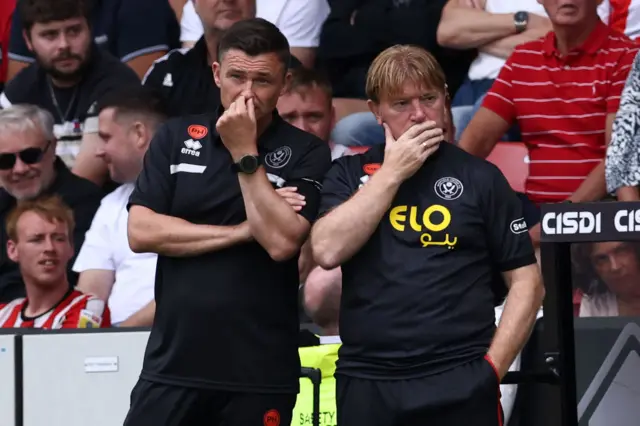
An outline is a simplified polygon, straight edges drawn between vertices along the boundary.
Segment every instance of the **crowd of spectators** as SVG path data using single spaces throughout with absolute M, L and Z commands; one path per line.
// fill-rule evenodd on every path
M 331 146 L 333 159 L 358 153 L 385 141 L 383 129 L 369 109 L 364 89 L 368 67 L 378 53 L 395 44 L 416 44 L 433 53 L 445 71 L 451 106 L 447 134 L 449 141 L 485 159 L 498 143 L 524 143 L 528 150 L 528 177 L 523 197 L 535 207 L 528 227 L 535 246 L 541 241 L 536 209 L 542 203 L 598 201 L 608 196 L 624 201 L 640 201 L 640 134 L 640 63 L 636 38 L 640 33 L 640 1 L 583 0 L 1 0 L 0 7 L 0 213 L 2 224 L 0 247 L 0 326 L 42 327 L 149 326 L 155 311 L 153 289 L 156 255 L 132 252 L 127 241 L 127 202 L 156 129 L 170 117 L 215 112 L 221 103 L 212 68 L 221 34 L 236 21 L 259 16 L 275 24 L 288 39 L 292 55 L 292 80 L 276 105 L 281 116 L 292 125 L 316 135 Z M 613 242 L 583 245 L 575 249 L 576 313 L 585 316 L 640 315 L 639 250 L 634 244 Z M 341 276 L 339 268 L 327 271 L 315 265 L 305 246 L 299 260 L 300 283 L 312 283 L 300 298 L 308 316 L 329 335 L 337 335 Z M 62 305 L 70 309 L 79 303 L 77 316 L 58 315 Z M 184 148 L 196 153 L 198 141 L 189 140 Z

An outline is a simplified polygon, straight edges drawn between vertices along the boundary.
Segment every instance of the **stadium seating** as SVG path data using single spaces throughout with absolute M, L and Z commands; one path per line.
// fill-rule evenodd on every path
M 524 193 L 525 183 L 528 173 L 528 152 L 526 147 L 523 143 L 509 142 L 498 142 L 495 147 L 487 159 L 498 167 L 506 177 L 512 187 L 515 191 Z

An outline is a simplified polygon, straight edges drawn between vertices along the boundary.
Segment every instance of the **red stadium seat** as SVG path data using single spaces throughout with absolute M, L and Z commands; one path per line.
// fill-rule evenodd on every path
M 528 160 L 528 153 L 527 149 L 523 143 L 511 142 L 498 142 L 488 157 L 486 159 L 496 165 L 503 173 L 514 190 L 520 192 L 524 192 L 525 184 L 529 169 Z

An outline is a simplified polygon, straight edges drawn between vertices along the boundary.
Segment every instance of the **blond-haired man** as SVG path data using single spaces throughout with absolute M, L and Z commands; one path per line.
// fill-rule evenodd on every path
M 381 53 L 370 67 L 367 79 L 368 104 L 386 133 L 386 144 L 374 147 L 365 154 L 337 159 L 324 181 L 320 218 L 311 231 L 311 245 L 315 260 L 326 270 L 341 265 L 343 274 L 340 331 L 342 341 L 337 368 L 338 425 L 400 426 L 417 424 L 499 426 L 501 419 L 498 384 L 523 346 L 531 330 L 545 293 L 519 200 L 496 167 L 448 143 L 440 143 L 447 135 L 445 118 L 447 97 L 444 73 L 431 54 L 417 47 L 394 46 Z M 507 302 L 499 327 L 495 327 L 494 306 L 507 293 Z

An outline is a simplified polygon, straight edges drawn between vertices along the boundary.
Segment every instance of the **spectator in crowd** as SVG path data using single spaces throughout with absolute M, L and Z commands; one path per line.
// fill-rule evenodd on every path
M 9 40 L 10 34 L 12 16 L 15 8 L 16 0 L 5 0 L 0 3 L 0 91 L 2 90 L 7 80 Z
M 276 413 L 282 425 L 289 425 L 299 385 L 298 327 L 298 271 L 296 258 L 318 211 L 320 180 L 330 166 L 330 151 L 325 142 L 284 122 L 274 109 L 284 88 L 290 56 L 288 43 L 277 27 L 263 19 L 255 18 L 234 23 L 222 37 L 213 67 L 215 82 L 220 87 L 221 107 L 215 114 L 184 117 L 169 122 L 154 136 L 130 200 L 128 235 L 133 252 L 158 252 L 155 294 L 157 308 L 140 379 L 132 393 L 132 404 L 124 425 L 189 424 L 194 426 L 214 424 L 247 425 L 263 422 L 266 415 Z M 307 203 L 298 212 L 273 189 L 285 186 L 296 187 Z
M 57 194 L 73 210 L 75 219 L 72 248 L 79 250 L 83 243 L 85 234 L 98 207 L 103 194 L 100 188 L 89 181 L 72 174 L 60 159 L 55 155 L 56 141 L 53 131 L 54 120 L 50 113 L 38 107 L 29 105 L 17 105 L 0 111 L 0 187 L 0 220 L 4 222 L 9 211 L 15 206 L 17 201 L 32 199 L 42 195 Z M 17 264 L 6 256 L 7 233 L 3 230 L 0 242 L 0 304 L 25 296 L 25 290 Z M 75 286 L 78 276 L 69 269 L 67 277 L 71 286 Z
M 85 294 L 72 288 L 67 278 L 67 266 L 74 253 L 73 244 L 74 224 L 73 213 L 57 195 L 19 202 L 7 217 L 6 230 L 8 235 L 7 254 L 10 259 L 18 264 L 26 289 L 26 298 L 21 297 L 4 304 L 0 304 L 0 328 L 34 328 L 49 329 L 72 328 L 97 328 L 110 326 L 109 311 L 104 302 L 94 296 Z
M 640 195 L 638 187 L 640 183 L 640 53 L 635 58 L 631 71 L 628 75 L 614 123 L 610 143 L 607 147 L 605 169 L 607 192 L 616 196 L 619 201 L 640 201 Z
M 475 155 L 487 157 L 500 138 L 515 121 L 519 125 L 523 140 L 529 149 L 529 174 L 526 184 L 526 195 L 536 204 L 565 201 L 580 202 L 600 200 L 606 193 L 604 167 L 605 150 L 610 138 L 613 120 L 617 111 L 623 86 L 638 48 L 629 38 L 603 24 L 597 13 L 598 0 L 583 0 L 567 3 L 560 0 L 541 0 L 554 29 L 545 38 L 518 46 L 505 64 L 480 108 L 465 130 L 459 143 L 462 148 Z M 539 223 L 530 231 L 535 244 L 539 241 L 540 228 Z
M 205 28 L 204 34 L 192 49 L 187 51 L 183 49 L 173 51 L 164 57 L 156 61 L 143 80 L 143 84 L 160 90 L 164 94 L 170 109 L 170 116 L 177 116 L 193 114 L 215 113 L 220 105 L 220 90 L 214 83 L 213 74 L 211 64 L 218 59 L 218 43 L 225 31 L 237 22 L 255 17 L 255 0 L 233 0 L 229 2 L 217 0 L 198 0 L 195 4 L 196 10 Z M 296 67 L 300 65 L 299 61 L 292 60 L 291 66 Z M 264 83 L 260 81 L 254 83 Z
M 321 63 L 328 71 L 334 92 L 337 122 L 331 138 L 336 143 L 349 146 L 369 146 L 385 143 L 384 134 L 366 105 L 365 82 L 367 69 L 375 56 L 387 47 L 397 44 L 414 44 L 424 48 L 433 54 L 444 69 L 450 94 L 454 95 L 466 75 L 469 64 L 475 55 L 475 51 L 462 51 L 443 48 L 437 44 L 437 28 L 446 0 L 331 0 L 331 12 L 323 27 L 318 54 Z
M 108 303 L 114 325 L 136 327 L 151 326 L 155 312 L 154 287 L 157 255 L 153 253 L 135 253 L 131 251 L 127 235 L 128 212 L 127 205 L 137 177 L 142 169 L 143 158 L 158 127 L 166 120 L 167 114 L 162 98 L 152 90 L 140 86 L 115 91 L 105 97 L 98 106 L 99 116 L 99 133 L 104 145 L 98 149 L 98 155 L 108 166 L 112 181 L 123 184 L 104 198 L 93 220 L 72 270 L 79 273 L 78 289 L 97 296 Z
M 27 0 L 19 3 L 18 9 L 25 30 L 25 40 L 36 57 L 36 62 L 23 69 L 6 87 L 0 98 L 0 107 L 5 108 L 18 103 L 34 104 L 46 109 L 55 117 L 54 133 L 58 140 L 57 153 L 74 173 L 99 185 L 103 185 L 108 175 L 106 165 L 94 155 L 100 142 L 97 132 L 97 119 L 96 104 L 105 94 L 122 85 L 140 84 L 134 72 L 107 53 L 97 49 L 91 40 L 88 3 L 83 0 Z
M 584 243 L 575 245 L 573 258 L 574 262 L 575 279 L 579 284 L 583 294 L 580 305 L 579 316 L 584 317 L 640 316 L 640 244 L 636 242 L 619 242 Z
M 630 38 L 634 40 L 640 36 L 640 0 L 602 0 L 598 8 L 599 15 L 605 24 L 609 25 L 613 29 L 626 35 Z
M 316 52 L 319 42 L 321 28 L 330 11 L 327 0 L 288 0 L 284 1 L 262 0 L 233 0 L 229 1 L 215 0 L 216 6 L 223 9 L 227 9 L 226 13 L 232 13 L 227 10 L 240 3 L 254 4 L 255 16 L 271 22 L 278 27 L 288 40 L 292 54 L 307 68 L 314 68 Z M 191 47 L 204 35 L 203 24 L 195 8 L 200 6 L 195 4 L 208 0 L 190 0 L 185 3 L 181 24 L 181 40 L 184 47 Z
M 330 145 L 332 152 L 332 160 L 344 156 L 354 153 L 343 145 L 337 145 L 330 141 L 331 131 L 335 123 L 335 110 L 332 104 L 332 89 L 330 83 L 324 74 L 314 70 L 300 67 L 291 71 L 291 78 L 286 87 L 284 92 L 278 100 L 277 107 L 280 116 L 295 127 L 315 135 Z
M 545 293 L 519 200 L 495 166 L 467 154 L 451 143 L 441 143 L 446 125 L 446 86 L 444 72 L 430 53 L 413 46 L 394 46 L 381 53 L 372 64 L 367 79 L 368 102 L 387 135 L 386 145 L 373 146 L 365 155 L 344 157 L 335 161 L 323 184 L 320 219 L 314 224 L 310 239 L 315 260 L 326 270 L 341 266 L 343 283 L 340 316 L 341 345 L 336 373 L 337 383 L 338 425 L 389 425 L 401 418 L 407 424 L 459 424 L 492 425 L 501 424 L 498 385 L 527 340 Z M 506 308 L 496 331 L 494 305 L 498 296 L 494 290 L 494 271 L 500 271 L 508 289 Z
M 542 6 L 537 0 L 479 0 L 471 2 L 467 0 L 449 0 L 443 11 L 437 34 L 439 45 L 455 49 L 478 49 L 478 55 L 470 66 L 467 78 L 458 91 L 452 103 L 452 112 L 457 133 L 454 140 L 458 140 L 470 120 L 479 108 L 486 93 L 490 88 L 505 62 L 517 45 L 538 39 L 551 30 L 551 24 Z M 520 136 L 518 130 L 513 128 L 504 139 L 512 141 L 519 140 Z
M 167 0 L 80 0 L 77 9 L 88 9 L 87 16 L 93 39 L 98 47 L 124 62 L 141 78 L 156 59 L 161 57 L 171 50 L 179 46 L 179 24 Z M 28 37 L 29 30 L 21 14 L 14 14 L 9 51 L 9 79 L 13 78 L 24 68 L 37 59 L 38 52 L 33 52 Z M 51 0 L 19 0 L 19 7 L 36 8 L 41 4 L 49 4 L 47 11 L 68 7 L 69 1 Z M 58 20 L 59 13 L 46 15 L 46 20 Z

